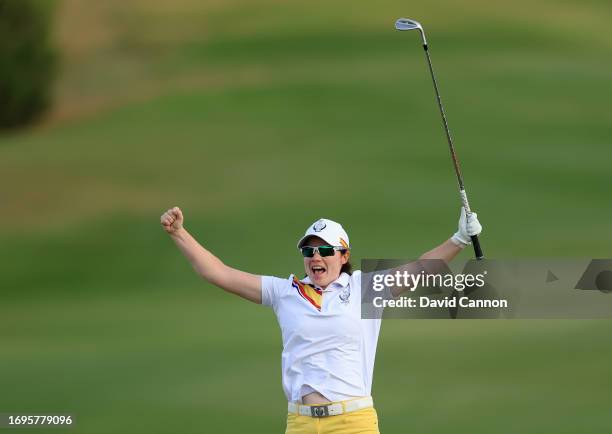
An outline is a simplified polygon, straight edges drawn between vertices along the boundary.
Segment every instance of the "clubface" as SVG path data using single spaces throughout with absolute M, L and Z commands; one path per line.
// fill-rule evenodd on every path
M 417 29 L 422 30 L 422 28 L 421 24 L 416 21 L 404 18 L 401 18 L 396 21 L 395 26 L 396 29 L 402 31 L 413 30 Z
M 395 26 L 396 29 L 402 31 L 419 30 L 423 43 L 424 47 L 427 48 L 427 43 L 422 25 L 417 21 L 405 18 L 401 18 L 396 21 Z

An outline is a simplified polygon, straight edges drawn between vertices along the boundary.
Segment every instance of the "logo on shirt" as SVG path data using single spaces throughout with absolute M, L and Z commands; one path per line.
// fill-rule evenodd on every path
M 339 297 L 342 303 L 344 304 L 348 304 L 350 296 L 350 287 L 347 287 L 340 292 Z
M 313 225 L 313 229 L 315 232 L 319 232 L 326 228 L 326 224 L 323 220 L 319 220 Z

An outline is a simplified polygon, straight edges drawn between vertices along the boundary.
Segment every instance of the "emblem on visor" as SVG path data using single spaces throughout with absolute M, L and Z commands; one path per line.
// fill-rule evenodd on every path
M 319 232 L 326 228 L 326 225 L 324 221 L 323 220 L 319 220 L 313 225 L 313 229 L 315 232 Z

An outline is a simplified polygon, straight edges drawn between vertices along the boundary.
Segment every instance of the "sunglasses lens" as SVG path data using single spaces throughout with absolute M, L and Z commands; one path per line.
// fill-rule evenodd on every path
M 321 246 L 317 249 L 319 249 L 319 252 L 322 257 L 331 256 L 333 256 L 335 252 L 333 247 L 329 246 Z
M 306 257 L 313 257 L 314 255 L 314 248 L 312 247 L 302 247 L 301 250 L 303 256 Z

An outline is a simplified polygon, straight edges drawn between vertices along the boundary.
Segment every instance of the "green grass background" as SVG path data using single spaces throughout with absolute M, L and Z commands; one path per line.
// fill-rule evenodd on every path
M 98 4 L 81 0 L 57 2 L 56 40 L 63 56 L 55 110 L 40 127 L 0 137 L 0 412 L 75 412 L 79 423 L 74 433 L 283 432 L 286 409 L 280 381 L 280 335 L 272 311 L 232 297 L 199 280 L 159 226 L 159 215 L 170 206 L 182 206 L 189 231 L 230 265 L 257 273 L 284 276 L 303 267 L 293 245 L 310 221 L 322 216 L 342 221 L 350 234 L 356 262 L 362 257 L 414 257 L 453 233 L 459 210 L 455 181 L 418 35 L 395 33 L 394 19 L 407 15 L 425 23 L 434 64 L 471 199 L 485 228 L 481 241 L 488 257 L 609 257 L 612 243 L 610 71 L 612 67 L 612 9 L 606 1 L 429 2 L 267 1 L 109 1 Z M 381 332 L 373 391 L 383 433 L 607 433 L 612 431 L 609 321 L 422 321 L 386 321 Z

